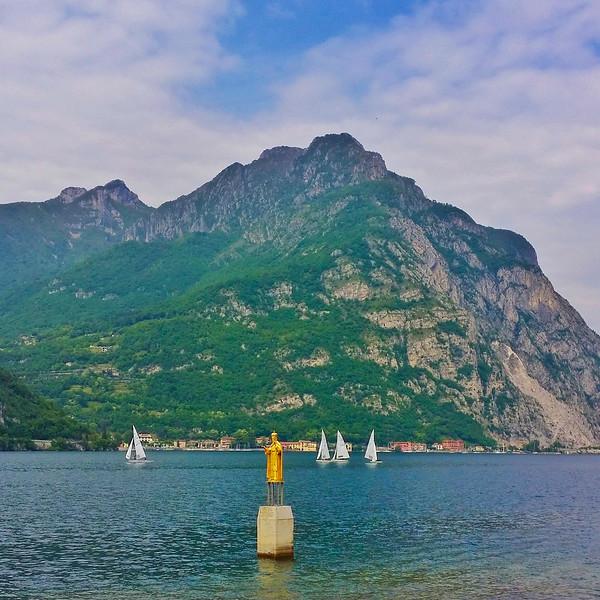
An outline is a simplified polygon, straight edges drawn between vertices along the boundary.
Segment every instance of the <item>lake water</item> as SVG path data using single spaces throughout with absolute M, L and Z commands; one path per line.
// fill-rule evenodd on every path
M 256 559 L 256 517 L 259 505 L 265 502 L 265 456 L 257 452 L 150 452 L 151 464 L 126 465 L 123 453 L 37 453 L 0 453 L 0 599 L 107 600 L 131 598 L 173 599 L 346 599 L 480 600 L 495 599 L 599 599 L 600 591 L 600 456 L 382 454 L 383 463 L 371 467 L 355 453 L 348 464 L 316 464 L 313 455 L 285 453 L 284 463 L 286 503 L 292 506 L 295 518 L 295 560 L 282 562 Z

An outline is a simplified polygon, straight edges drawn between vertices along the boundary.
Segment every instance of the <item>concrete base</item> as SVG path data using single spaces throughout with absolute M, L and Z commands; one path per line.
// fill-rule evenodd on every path
M 290 506 L 260 506 L 257 519 L 257 551 L 258 557 L 279 559 L 293 557 L 294 518 Z

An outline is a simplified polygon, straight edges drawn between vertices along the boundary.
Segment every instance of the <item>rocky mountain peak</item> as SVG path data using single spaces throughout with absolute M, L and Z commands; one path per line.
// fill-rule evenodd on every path
M 291 161 L 301 155 L 305 151 L 301 148 L 284 146 L 279 146 L 273 148 L 264 150 L 261 154 L 258 160 L 266 162 L 277 163 Z
M 143 205 L 138 196 L 130 190 L 122 180 L 116 179 L 109 182 L 104 187 L 95 188 L 99 194 L 116 203 L 123 205 L 138 206 Z
M 131 191 L 123 181 L 118 178 L 107 183 L 103 186 L 98 186 L 90 190 L 83 188 L 74 186 L 63 189 L 57 197 L 47 201 L 52 204 L 75 205 L 82 208 L 89 208 L 97 210 L 104 210 L 110 206 L 113 209 L 122 206 L 127 206 L 144 209 L 148 208 L 139 198 L 135 193 Z
M 380 154 L 374 152 L 366 151 L 363 145 L 351 135 L 347 133 L 339 134 L 327 134 L 323 136 L 316 137 L 311 143 L 304 153 L 305 158 L 311 160 L 316 160 L 329 163 L 345 162 L 346 166 L 349 162 L 365 164 L 380 170 L 382 175 L 385 173 L 386 169 L 385 163 Z
M 68 204 L 74 201 L 74 200 L 87 192 L 86 188 L 76 187 L 68 187 L 63 189 L 59 195 L 58 200 L 64 204 Z
M 353 137 L 347 133 L 329 134 L 315 138 L 301 156 L 296 160 L 295 173 L 309 186 L 308 195 L 316 195 L 331 188 L 352 184 L 360 181 L 384 179 L 388 173 L 384 160 L 378 153 L 368 151 Z
M 80 209 L 103 213 L 104 212 L 119 212 L 122 207 L 130 207 L 144 210 L 148 208 L 138 197 L 137 195 L 128 188 L 122 180 L 117 179 L 109 182 L 103 186 L 98 186 L 92 189 L 79 194 L 73 192 L 66 197 L 71 197 L 70 204 L 75 205 Z
M 347 152 L 365 152 L 364 146 L 355 138 L 347 132 L 345 132 L 338 134 L 327 134 L 315 137 L 309 146 L 306 150 L 307 153 L 313 152 L 334 150 L 341 150 Z

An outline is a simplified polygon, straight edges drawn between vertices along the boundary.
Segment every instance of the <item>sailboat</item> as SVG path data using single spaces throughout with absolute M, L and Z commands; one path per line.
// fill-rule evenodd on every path
M 329 461 L 331 457 L 330 458 L 330 453 L 327 440 L 323 429 L 322 431 L 321 440 L 316 459 L 318 461 Z
M 134 425 L 133 427 L 133 436 L 128 448 L 126 455 L 126 459 L 131 462 L 143 461 L 147 460 L 145 452 L 142 445 L 137 431 Z
M 364 458 L 371 463 L 382 462 L 378 458 L 374 435 L 374 430 L 372 430 L 365 453 Z
M 350 457 L 344 440 L 339 430 L 337 432 L 336 446 L 334 454 L 331 460 L 337 462 L 347 461 Z

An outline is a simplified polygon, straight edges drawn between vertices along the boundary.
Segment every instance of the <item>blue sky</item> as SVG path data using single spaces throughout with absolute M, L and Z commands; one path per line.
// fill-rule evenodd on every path
M 226 109 L 240 116 L 250 115 L 259 110 L 267 110 L 275 105 L 276 99 L 270 88 L 270 83 L 275 80 L 284 81 L 294 75 L 302 65 L 304 54 L 312 48 L 338 36 L 349 35 L 362 36 L 385 30 L 391 19 L 402 14 L 409 14 L 421 3 L 417 1 L 363 0 L 329 0 L 284 0 L 267 2 L 242 2 L 242 15 L 226 26 L 220 38 L 224 48 L 230 53 L 243 58 L 243 68 L 238 68 L 218 75 L 212 83 L 197 91 L 196 100 L 215 109 Z
M 415 179 L 429 197 L 459 206 L 483 224 L 514 229 L 535 245 L 542 267 L 559 292 L 573 304 L 596 331 L 600 331 L 599 224 L 600 165 L 600 3 L 595 0 L 336 0 L 148 0 L 142 3 L 125 0 L 0 0 L 0 202 L 44 201 L 71 185 L 90 188 L 120 177 L 148 204 L 155 206 L 195 189 L 233 161 L 250 162 L 265 148 L 281 145 L 307 146 L 316 135 L 347 130 L 368 149 L 380 152 L 391 170 Z

